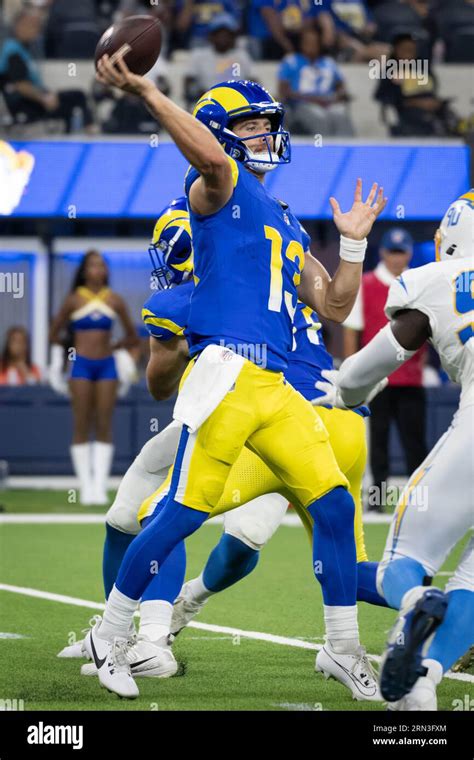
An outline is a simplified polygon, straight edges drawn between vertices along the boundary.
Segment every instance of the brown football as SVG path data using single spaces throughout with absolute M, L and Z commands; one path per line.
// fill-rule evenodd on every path
M 161 25 L 157 18 L 147 15 L 137 15 L 127 17 L 109 27 L 100 38 L 95 51 L 95 63 L 96 67 L 99 59 L 105 54 L 109 55 L 113 61 L 114 54 L 122 54 L 126 64 L 133 73 L 140 75 L 146 74 L 154 65 L 160 53 L 162 41 Z

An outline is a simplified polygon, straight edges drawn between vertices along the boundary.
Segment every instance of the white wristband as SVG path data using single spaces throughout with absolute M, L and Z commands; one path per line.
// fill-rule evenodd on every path
M 359 263 L 364 261 L 367 245 L 367 239 L 365 238 L 359 241 L 351 239 L 341 235 L 340 238 L 340 249 L 339 254 L 341 259 L 353 263 Z

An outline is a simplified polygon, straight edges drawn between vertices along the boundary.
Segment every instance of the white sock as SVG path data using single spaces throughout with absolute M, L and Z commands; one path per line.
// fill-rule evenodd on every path
M 212 592 L 204 585 L 203 578 L 203 572 L 199 576 L 191 580 L 187 584 L 186 593 L 186 597 L 191 601 L 199 603 L 203 603 L 216 592 Z
M 70 451 L 74 472 L 79 481 L 80 492 L 82 497 L 84 491 L 88 490 L 92 479 L 91 458 L 90 446 L 89 442 L 71 445 Z
M 128 638 L 133 622 L 133 616 L 138 604 L 139 600 L 134 600 L 121 593 L 114 585 L 109 595 L 106 606 L 102 622 L 98 631 L 99 636 L 104 639 L 113 640 L 115 637 Z
M 324 616 L 327 642 L 332 650 L 337 653 L 344 654 L 355 653 L 360 646 L 357 616 L 357 605 L 349 606 L 328 606 L 324 605 Z
M 169 635 L 170 630 L 173 606 L 170 602 L 163 600 L 147 600 L 140 603 L 140 618 L 139 635 L 143 635 L 151 641 L 155 642 L 164 637 Z
M 105 499 L 107 495 L 107 488 L 114 450 L 113 444 L 109 443 L 95 441 L 93 444 L 93 457 L 92 461 L 93 467 L 93 475 L 94 489 L 97 495 Z
M 425 658 L 421 661 L 423 666 L 427 667 L 428 671 L 426 675 L 436 686 L 440 683 L 443 677 L 443 668 L 440 662 L 433 659 Z

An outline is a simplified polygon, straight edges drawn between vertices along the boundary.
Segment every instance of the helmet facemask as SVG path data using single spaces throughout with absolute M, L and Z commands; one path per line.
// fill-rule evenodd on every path
M 174 236 L 169 240 L 161 239 L 151 245 L 148 250 L 153 268 L 151 275 L 153 289 L 162 290 L 168 289 L 180 284 L 188 280 L 192 273 L 192 260 L 189 253 L 185 255 L 184 250 L 182 255 L 174 248 L 184 230 L 183 226 L 178 228 Z
M 222 130 L 227 143 L 232 142 L 233 144 L 228 152 L 234 158 L 255 172 L 261 174 L 271 171 L 283 163 L 289 163 L 291 158 L 290 139 L 289 133 L 282 129 L 282 115 L 262 112 L 254 115 L 236 117 L 227 129 Z M 271 123 L 271 131 L 254 134 L 243 137 L 236 134 L 232 129 L 237 121 L 243 121 L 247 118 L 268 118 Z M 245 144 L 259 138 L 263 138 L 267 149 L 257 153 Z

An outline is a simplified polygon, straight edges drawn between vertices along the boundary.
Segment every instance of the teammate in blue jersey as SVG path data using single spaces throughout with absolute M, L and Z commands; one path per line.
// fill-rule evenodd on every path
M 335 198 L 331 200 L 335 222 L 341 234 L 341 261 L 333 279 L 303 246 L 302 230 L 293 215 L 263 188 L 264 174 L 290 159 L 289 134 L 283 130 L 283 109 L 261 86 L 247 82 L 229 82 L 212 88 L 198 103 L 193 117 L 168 100 L 150 81 L 131 73 L 121 58 L 113 66 L 106 55 L 98 62 L 99 80 L 141 96 L 154 116 L 162 123 L 192 166 L 185 181 L 194 250 L 196 287 L 192 297 L 187 336 L 193 358 L 184 376 L 173 416 L 183 424 L 167 501 L 161 513 L 130 543 L 107 603 L 103 620 L 96 623 L 84 641 L 96 664 L 101 685 L 129 699 L 139 695 L 127 659 L 127 639 L 134 612 L 145 588 L 179 542 L 199 528 L 216 507 L 231 469 L 245 445 L 262 458 L 314 520 L 314 557 L 323 594 L 329 651 L 352 670 L 361 661 L 356 602 L 357 573 L 353 524 L 354 503 L 328 440 L 329 436 L 316 410 L 284 380 L 282 372 L 292 340 L 293 317 L 298 297 L 325 317 L 341 321 L 347 316 L 358 292 L 367 235 L 386 202 L 375 184 L 364 204 L 358 180 L 352 211 L 343 215 Z M 256 364 L 257 347 L 265 350 L 265 364 Z

